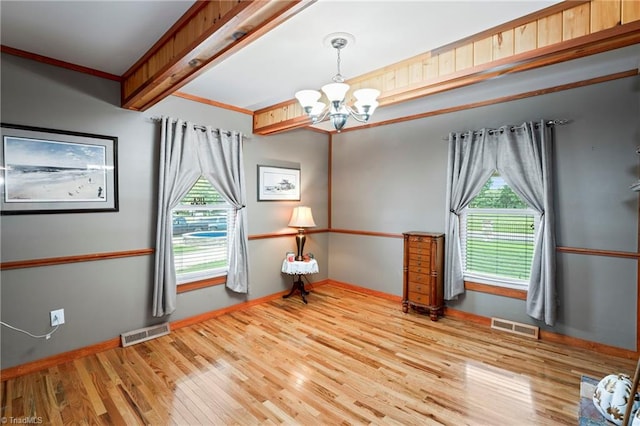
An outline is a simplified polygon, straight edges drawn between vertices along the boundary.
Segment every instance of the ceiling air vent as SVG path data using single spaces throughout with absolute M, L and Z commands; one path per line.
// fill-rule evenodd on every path
M 123 347 L 125 347 L 145 341 L 165 335 L 169 334 L 170 330 L 169 323 L 165 323 L 156 325 L 126 332 L 121 334 L 121 342 Z
M 535 339 L 539 339 L 539 327 L 521 323 L 519 323 L 508 320 L 496 318 L 491 318 L 491 328 L 511 333 L 528 337 Z

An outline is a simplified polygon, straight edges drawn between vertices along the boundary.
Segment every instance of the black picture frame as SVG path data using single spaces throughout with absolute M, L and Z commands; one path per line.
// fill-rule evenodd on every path
M 0 123 L 0 129 L 2 136 L 0 154 L 1 181 L 0 188 L 0 215 L 105 212 L 115 212 L 119 211 L 118 198 L 117 137 L 5 123 Z

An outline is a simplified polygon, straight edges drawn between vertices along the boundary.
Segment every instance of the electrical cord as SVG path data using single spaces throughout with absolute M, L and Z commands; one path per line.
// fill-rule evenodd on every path
M 57 331 L 60 326 L 59 324 L 55 326 L 53 330 L 46 334 L 42 335 L 35 335 L 29 332 L 16 327 L 10 325 L 0 320 L 0 324 L 4 326 L 19 332 L 26 334 L 31 337 L 34 338 L 41 338 L 50 339 L 51 335 Z

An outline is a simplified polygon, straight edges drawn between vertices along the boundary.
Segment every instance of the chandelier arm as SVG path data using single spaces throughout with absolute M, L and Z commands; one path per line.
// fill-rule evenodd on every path
M 315 124 L 323 122 L 327 120 L 329 115 L 330 109 L 330 107 L 325 107 L 325 109 L 317 116 L 311 116 L 312 120 L 312 123 Z
M 350 107 L 346 106 L 347 111 L 348 111 L 350 116 L 354 118 L 355 120 L 363 123 L 367 123 L 369 120 L 371 116 L 370 114 L 362 114 L 357 112 Z

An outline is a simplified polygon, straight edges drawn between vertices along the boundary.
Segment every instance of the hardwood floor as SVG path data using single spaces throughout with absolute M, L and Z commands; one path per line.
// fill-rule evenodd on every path
M 399 303 L 328 285 L 313 289 L 305 306 L 299 298 L 279 299 L 176 330 L 169 335 L 126 348 L 117 348 L 1 383 L 3 423 L 17 422 L 28 417 L 41 424 L 180 424 L 244 425 L 265 424 L 301 424 L 305 425 L 346 424 L 545 425 L 577 425 L 580 375 L 599 378 L 616 371 L 632 375 L 636 362 L 514 336 L 447 317 L 435 322 L 414 312 L 403 314 Z

